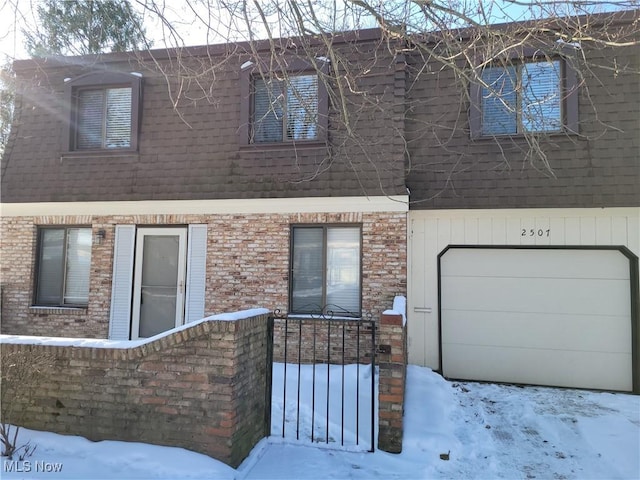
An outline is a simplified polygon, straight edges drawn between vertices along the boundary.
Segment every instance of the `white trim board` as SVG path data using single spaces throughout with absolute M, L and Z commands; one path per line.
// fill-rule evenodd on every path
M 212 200 L 161 200 L 94 202 L 52 202 L 30 203 L 4 203 L 0 205 L 0 212 L 3 217 L 55 215 L 103 215 L 185 214 L 229 214 L 316 213 L 375 212 L 408 212 L 408 196 L 375 196 L 373 197 L 324 197 Z

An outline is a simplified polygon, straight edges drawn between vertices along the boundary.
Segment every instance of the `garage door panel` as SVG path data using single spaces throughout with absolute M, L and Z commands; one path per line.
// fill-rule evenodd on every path
M 454 305 L 456 309 L 490 311 L 551 313 L 597 315 L 629 315 L 630 301 L 630 291 L 626 280 L 571 279 L 545 278 L 477 277 L 448 275 L 442 277 L 442 302 L 443 308 Z
M 556 350 L 517 349 L 495 348 L 485 346 L 449 345 L 443 351 L 443 374 L 448 378 L 502 382 L 513 382 L 529 384 L 624 391 L 632 391 L 631 354 L 596 353 L 586 356 L 579 352 Z
M 621 279 L 628 280 L 630 275 L 627 259 L 617 251 L 598 250 L 595 256 L 593 250 L 547 249 L 487 249 L 477 248 L 459 249 L 455 248 L 447 252 L 441 259 L 441 267 L 443 276 L 458 275 L 462 272 L 468 276 L 491 277 L 530 278 L 555 278 L 574 279 L 583 278 L 606 279 Z
M 517 248 L 451 247 L 440 256 L 440 308 L 442 368 L 445 375 L 454 378 L 619 390 L 628 391 L 633 389 L 630 269 L 629 258 L 618 249 Z
M 555 350 L 559 349 L 589 352 L 616 352 L 632 354 L 631 329 L 628 317 L 542 314 L 531 313 L 475 312 L 448 309 L 441 313 L 446 320 L 442 327 L 442 345 L 457 344 L 475 346 L 544 349 Z

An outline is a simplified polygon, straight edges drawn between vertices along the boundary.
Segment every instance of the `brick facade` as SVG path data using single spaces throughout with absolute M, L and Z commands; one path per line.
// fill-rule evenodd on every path
M 161 338 L 138 346 L 109 348 L 82 346 L 58 346 L 51 344 L 2 344 L 3 355 L 20 354 L 50 359 L 48 366 L 41 366 L 45 380 L 36 385 L 30 404 L 24 406 L 23 427 L 81 436 L 95 441 L 108 439 L 140 442 L 181 447 L 209 455 L 234 467 L 238 466 L 260 439 L 269 434 L 267 396 L 270 392 L 270 370 L 267 363 L 268 333 L 268 315 L 257 312 L 252 317 L 235 320 L 208 320 L 171 333 Z
M 72 216 L 2 217 L 0 235 L 2 257 L 11 261 L 2 261 L 2 333 L 53 336 L 106 338 L 108 334 L 115 226 L 123 224 L 150 225 L 167 225 L 208 224 L 205 311 L 207 315 L 261 306 L 271 309 L 287 310 L 289 281 L 290 227 L 299 224 L 358 224 L 362 226 L 362 314 L 376 316 L 391 304 L 394 296 L 406 293 L 406 213 L 337 213 L 180 215 Z M 103 228 L 107 233 L 102 244 L 92 245 L 89 303 L 87 308 L 68 309 L 33 307 L 33 298 L 37 227 L 43 225 L 90 225 L 94 233 Z

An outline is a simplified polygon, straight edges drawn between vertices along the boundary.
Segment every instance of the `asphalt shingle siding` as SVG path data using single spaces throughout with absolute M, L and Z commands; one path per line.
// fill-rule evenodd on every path
M 85 59 L 66 59 L 76 65 L 43 65 L 27 60 L 16 65 L 23 91 L 2 168 L 1 202 L 38 202 L 316 197 L 377 195 L 404 195 L 409 187 L 412 209 L 640 206 L 640 53 L 637 47 L 591 50 L 586 43 L 584 52 L 589 63 L 579 95 L 580 135 L 554 135 L 540 139 L 540 148 L 546 155 L 551 172 L 536 158 L 527 156 L 528 145 L 522 137 L 470 140 L 468 117 L 468 86 L 457 80 L 452 71 L 408 52 L 394 55 L 370 34 L 356 42 L 338 44 L 337 50 L 356 77 L 346 86 L 348 118 L 355 136 L 346 135 L 340 106 L 330 101 L 328 143 L 301 147 L 240 147 L 238 134 L 241 124 L 240 67 L 248 57 L 240 53 L 228 54 L 220 47 L 211 59 L 195 48 L 182 60 L 196 67 L 201 62 L 219 63 L 212 78 L 200 78 L 198 83 L 183 76 L 181 86 L 175 74 L 168 83 L 150 61 L 142 64 L 121 54 L 105 55 L 87 69 L 77 65 Z M 89 155 L 77 158 L 65 158 L 61 140 L 64 118 L 64 81 L 98 67 L 143 74 L 142 110 L 138 153 L 105 157 Z M 177 111 L 172 109 L 169 92 L 174 93 L 183 88 Z M 212 94 L 205 99 L 201 87 Z M 351 88 L 367 94 L 348 93 Z M 594 68 L 599 63 L 612 68 Z M 167 59 L 160 64 L 168 69 Z
M 541 140 L 540 146 L 547 156 L 553 176 L 538 159 L 530 160 L 525 153 L 529 148 L 523 138 L 504 138 L 497 142 L 491 139 L 470 140 L 467 114 L 470 105 L 464 94 L 466 87 L 455 79 L 452 71 L 435 68 L 418 79 L 407 94 L 407 111 L 406 130 L 409 147 L 407 184 L 411 192 L 412 209 L 563 207 L 601 207 L 640 206 L 640 81 L 637 73 L 640 69 L 640 52 L 637 47 L 585 51 L 591 68 L 585 70 L 585 84 L 580 87 L 579 104 L 580 135 L 554 135 Z M 416 58 L 410 57 L 409 76 L 424 64 Z M 610 65 L 611 69 L 593 67 L 599 65 Z
M 365 97 L 348 93 L 348 108 L 358 141 L 346 137 L 338 109 L 330 109 L 329 143 L 314 146 L 240 147 L 238 133 L 241 121 L 240 67 L 247 57 L 234 54 L 215 71 L 215 78 L 199 78 L 200 85 L 212 93 L 205 99 L 199 84 L 186 78 L 177 111 L 172 108 L 169 93 L 175 94 L 179 86 L 174 76 L 169 82 L 148 62 L 141 65 L 132 60 L 122 62 L 123 55 L 106 55 L 93 67 L 128 72 L 137 71 L 143 74 L 142 109 L 138 153 L 109 156 L 88 155 L 75 158 L 65 157 L 62 136 L 64 117 L 64 80 L 93 70 L 74 66 L 34 67 L 34 62 L 24 61 L 16 65 L 23 89 L 12 136 L 3 165 L 2 202 L 44 202 L 247 198 L 381 195 L 405 194 L 403 149 L 392 128 L 395 112 L 402 109 L 405 91 L 396 89 L 396 61 L 390 54 L 372 53 L 379 49 L 376 41 L 363 41 L 355 49 L 345 43 L 342 53 L 357 66 L 357 58 L 378 59 L 365 62 L 370 71 L 359 71 L 361 85 L 375 88 Z M 204 59 L 192 57 L 183 61 L 196 64 Z

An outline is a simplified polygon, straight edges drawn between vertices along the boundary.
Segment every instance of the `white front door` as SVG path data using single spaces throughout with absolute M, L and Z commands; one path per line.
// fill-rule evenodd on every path
M 181 325 L 184 320 L 186 253 L 186 227 L 175 228 L 140 228 L 137 231 L 135 253 L 132 327 L 131 339 L 146 338 Z

